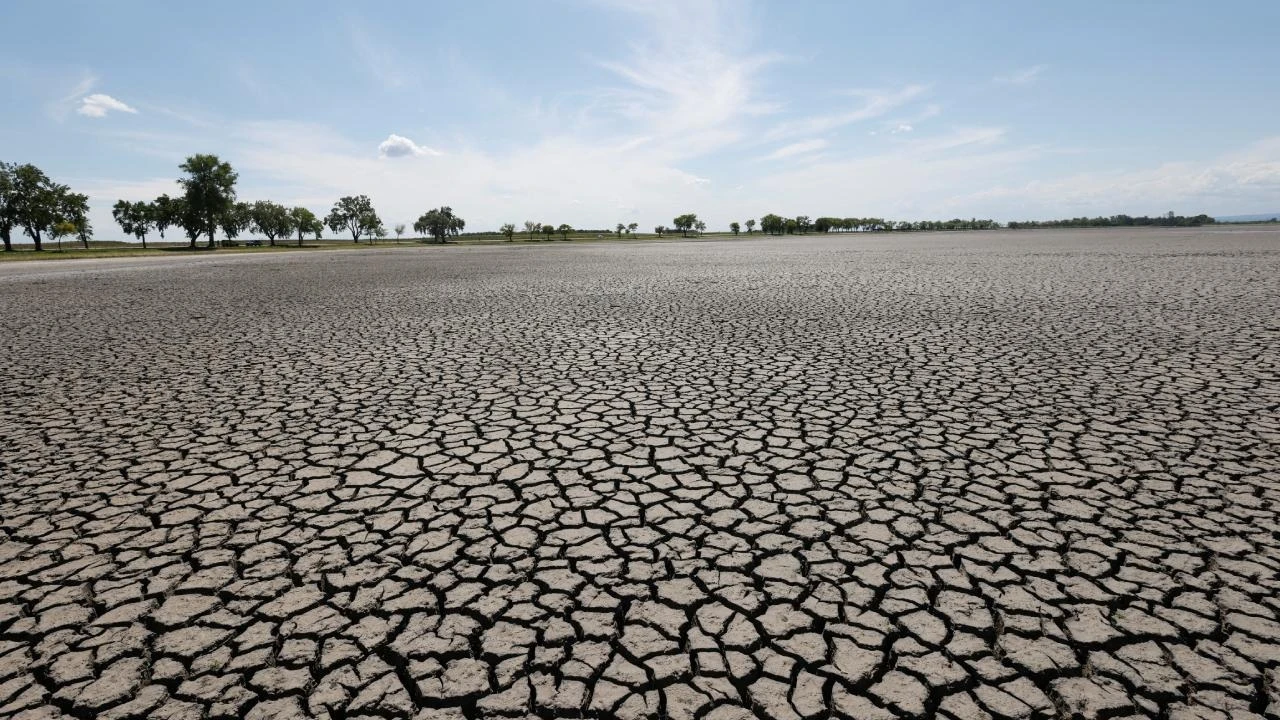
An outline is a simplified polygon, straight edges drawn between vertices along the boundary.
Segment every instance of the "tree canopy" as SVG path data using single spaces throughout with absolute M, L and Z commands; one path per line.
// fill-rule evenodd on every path
M 298 242 L 298 248 L 302 246 L 304 237 L 309 234 L 314 234 L 318 239 L 325 226 L 310 209 L 298 206 L 291 209 L 289 213 L 293 230 L 296 234 Z M 397 237 L 402 234 L 405 227 L 401 224 L 396 226 Z
M 425 235 L 429 235 L 435 243 L 442 244 L 446 242 L 448 238 L 460 234 L 465 227 L 465 221 L 454 213 L 449 206 L 442 207 L 427 211 L 414 224 L 414 230 Z
M 698 221 L 697 215 L 693 213 L 687 213 L 673 218 L 673 222 L 674 228 L 682 232 L 682 236 L 687 236 L 688 232 L 693 230 Z
M 187 176 L 178 180 L 184 191 L 185 210 L 181 223 L 187 231 L 193 248 L 200 234 L 208 234 L 208 248 L 214 247 L 216 232 L 222 217 L 231 207 L 236 198 L 235 186 L 238 176 L 229 163 L 220 160 L 215 154 L 197 154 L 187 158 L 179 167 Z
M 369 198 L 363 194 L 355 196 L 344 196 L 336 202 L 324 223 L 335 233 L 345 232 L 350 234 L 355 244 L 363 236 L 372 236 L 382 223 L 378 217 Z

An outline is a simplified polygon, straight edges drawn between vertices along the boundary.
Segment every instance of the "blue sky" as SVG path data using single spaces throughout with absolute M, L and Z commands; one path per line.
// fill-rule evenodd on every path
M 429 207 L 450 204 L 477 230 L 530 220 L 599 228 L 636 220 L 647 230 L 683 212 L 697 212 L 714 228 L 767 213 L 912 219 L 979 216 L 1004 220 L 1118 213 L 1248 213 L 1280 210 L 1280 2 L 892 2 L 725 2 L 614 0 L 427 2 L 13 2 L 0 3 L 0 90 L 7 102 L 0 116 L 0 160 L 36 163 L 57 179 L 91 195 L 99 238 L 117 237 L 108 209 L 117 198 L 144 199 L 175 190 L 176 164 L 193 152 L 219 153 L 239 170 L 241 199 L 272 199 L 324 212 L 339 195 L 368 193 L 388 225 L 412 220 Z

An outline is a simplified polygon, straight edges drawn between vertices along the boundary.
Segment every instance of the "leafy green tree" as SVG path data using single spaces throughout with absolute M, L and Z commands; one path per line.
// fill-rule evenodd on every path
M 342 197 L 335 204 L 325 221 L 329 228 L 335 232 L 347 232 L 351 234 L 354 243 L 358 243 L 361 236 L 369 234 L 381 224 L 369 198 L 364 195 Z
M 655 234 L 660 238 L 662 237 L 666 230 L 665 226 L 659 225 L 654 228 Z
M 739 233 L 741 227 L 739 223 L 735 221 L 730 223 L 730 230 L 736 237 Z
M 516 229 L 515 225 L 511 223 L 506 223 L 501 226 L 500 231 L 502 235 L 506 237 L 508 242 L 512 242 Z
M 698 220 L 700 221 L 696 221 L 694 226 L 697 232 L 698 236 L 700 236 L 706 231 L 707 225 L 704 221 Z
M 432 237 L 437 244 L 444 244 L 449 237 L 459 235 L 465 227 L 465 221 L 456 215 L 448 205 L 424 213 L 414 224 L 415 231 Z
M 112 214 L 113 218 L 125 234 L 129 236 L 137 237 L 133 214 L 135 203 L 120 199 L 112 206 Z M 142 236 L 144 250 L 145 248 L 145 232 Z
M 566 223 L 564 223 L 558 226 L 557 230 L 562 236 L 563 240 L 567 241 L 569 234 L 573 232 L 573 227 Z
M 141 241 L 143 249 L 146 249 L 147 235 L 154 226 L 152 205 L 144 201 L 132 202 L 124 200 L 118 200 L 113 207 L 112 212 L 113 217 L 120 226 L 123 232 Z
M 528 233 L 531 241 L 534 239 L 535 235 L 541 231 L 541 226 L 539 223 L 535 223 L 531 221 L 524 221 L 524 231 Z
M 197 154 L 187 158 L 179 168 L 188 175 L 178 181 L 183 187 L 185 204 L 184 225 L 192 239 L 192 246 L 200 233 L 208 233 L 208 248 L 214 248 L 216 230 L 221 218 L 235 202 L 236 195 L 235 186 L 238 176 L 229 163 L 220 160 L 215 154 Z
M 253 231 L 266 237 L 271 246 L 275 246 L 277 238 L 286 238 L 294 232 L 293 221 L 290 209 L 280 204 L 270 201 L 257 201 L 252 204 L 249 215 Z
M 239 234 L 249 229 L 252 225 L 253 216 L 251 204 L 241 202 L 237 202 L 230 205 L 219 221 L 225 237 L 224 245 L 233 244 Z
M 18 200 L 16 192 L 14 173 L 17 165 L 0 161 L 0 238 L 3 242 L 5 252 L 13 252 L 11 235 L 13 227 L 17 224 L 16 211 Z
M 638 222 L 633 222 L 628 224 L 627 228 L 627 232 L 629 235 L 633 234 L 637 231 L 638 227 Z
M 11 212 L 15 222 L 32 240 L 37 251 L 43 250 L 43 235 L 52 232 L 55 224 L 60 220 L 62 198 L 70 189 L 50 180 L 46 174 L 32 164 L 17 165 L 13 170 L 13 191 L 15 203 Z
M 681 231 L 683 237 L 687 237 L 688 232 L 694 228 L 698 221 L 696 214 L 690 213 L 674 217 L 673 224 L 677 230 Z
M 616 236 L 621 237 L 626 227 L 623 223 L 618 223 L 616 226 Z
M 315 234 L 318 240 L 324 226 L 318 217 L 308 208 L 298 206 L 289 210 L 292 228 L 296 234 L 298 242 L 298 247 L 302 247 L 305 235 Z M 397 239 L 404 230 L 404 224 L 396 225 Z
M 770 213 L 763 216 L 760 221 L 760 227 L 763 232 L 775 235 L 781 235 L 785 230 L 785 222 L 783 218 L 775 214 Z
M 401 238 L 405 231 L 406 227 L 404 223 L 397 223 L 393 228 L 396 238 L 397 243 L 399 243 Z
M 161 239 L 165 240 L 165 229 L 174 226 L 180 226 L 182 213 L 179 203 L 166 194 L 162 194 L 151 203 L 148 208 L 153 226 L 160 235 Z
M 74 233 L 79 239 L 85 249 L 89 249 L 89 241 L 92 236 L 92 226 L 88 216 L 88 196 L 84 194 L 65 192 L 60 199 L 60 214 L 61 218 L 71 223 L 74 228 Z
M 49 229 L 50 236 L 58 242 L 58 251 L 62 252 L 62 238 L 76 233 L 76 225 L 72 222 L 68 220 L 59 220 L 52 225 Z
M 748 234 L 751 234 L 756 224 L 756 219 L 749 219 L 744 223 L 748 231 Z
M 551 223 L 546 223 L 541 225 L 542 232 L 546 240 L 550 241 L 553 237 L 556 231 L 556 227 Z

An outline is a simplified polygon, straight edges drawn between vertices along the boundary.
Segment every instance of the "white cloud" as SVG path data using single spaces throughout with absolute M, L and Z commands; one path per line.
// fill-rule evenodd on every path
M 1084 215 L 1141 214 L 1160 214 L 1171 209 L 1184 214 L 1211 213 L 1231 214 L 1268 210 L 1280 194 L 1280 137 L 1273 137 L 1211 160 L 1202 162 L 1170 162 L 1154 167 L 1119 171 L 1080 173 L 1056 179 L 1036 179 L 1019 183 L 1008 183 L 956 197 L 954 203 L 978 207 L 989 207 L 1011 219 L 1022 219 Z
M 391 158 L 428 155 L 433 156 L 440 156 L 440 152 L 431 148 L 419 145 L 411 139 L 392 133 L 378 146 L 379 156 L 385 158 Z
M 117 99 L 106 94 L 96 93 L 82 98 L 80 106 L 76 109 L 76 113 L 89 117 L 100 118 L 105 116 L 110 112 L 122 112 L 136 114 L 137 110 Z
M 893 92 L 873 91 L 851 91 L 847 93 L 864 99 L 861 106 L 840 112 L 813 116 L 780 123 L 763 135 L 765 141 L 794 136 L 818 134 L 857 122 L 879 117 L 915 99 L 927 91 L 927 87 L 920 85 L 910 85 Z
M 386 90 L 395 90 L 403 88 L 410 83 L 410 75 L 403 69 L 403 65 L 389 51 L 385 42 L 373 40 L 360 23 L 350 22 L 349 28 L 353 46 L 371 76 Z
M 810 140 L 793 143 L 779 148 L 760 159 L 766 161 L 777 160 L 806 155 L 823 149 L 828 146 L 828 141 L 819 138 Z
M 912 125 L 903 123 L 904 124 L 899 124 L 890 131 L 891 134 L 895 134 L 908 133 L 912 132 L 914 129 Z
M 1046 65 L 1036 65 L 1020 69 L 1005 75 L 996 76 L 993 81 L 999 84 L 1018 85 L 1026 85 L 1034 83 L 1036 80 L 1047 67 Z

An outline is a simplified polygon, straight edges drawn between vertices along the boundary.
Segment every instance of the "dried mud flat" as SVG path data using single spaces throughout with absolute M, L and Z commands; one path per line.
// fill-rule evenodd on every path
M 1098 231 L 345 252 L 0 266 L 0 346 L 6 361 L 0 421 L 0 716 L 104 718 L 476 717 L 855 718 L 908 717 L 1280 718 L 1280 233 L 1221 229 L 1122 233 Z

